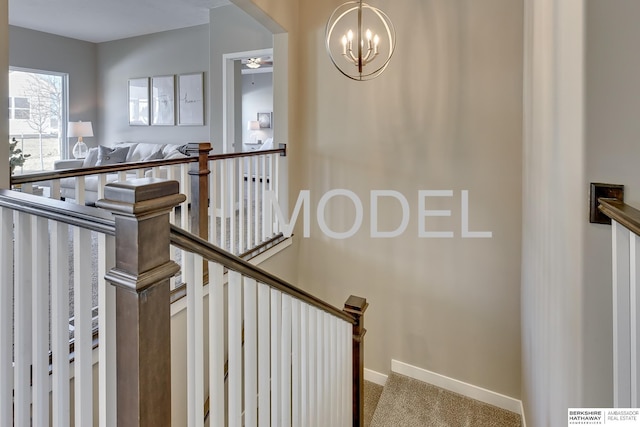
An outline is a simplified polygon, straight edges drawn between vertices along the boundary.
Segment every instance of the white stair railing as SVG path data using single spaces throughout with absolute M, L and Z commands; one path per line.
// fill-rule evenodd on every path
M 105 282 L 91 275 L 92 262 L 99 259 L 102 272 L 114 265 L 113 222 L 107 215 L 92 217 L 84 206 L 66 212 L 69 216 L 62 215 L 63 211 L 73 205 L 53 202 L 48 211 L 41 210 L 29 196 L 2 190 L 0 240 L 0 260 L 2 271 L 0 286 L 0 426 L 50 426 L 91 425 L 98 419 L 100 426 L 115 426 L 114 412 L 107 409 L 114 407 L 113 383 L 107 379 L 115 377 L 115 361 L 109 354 L 112 347 L 107 326 L 113 322 L 114 306 L 110 291 L 105 289 L 97 299 L 92 293 L 92 281 Z M 95 389 L 92 372 L 98 356 L 93 347 L 95 327 L 92 312 L 97 303 L 104 334 L 100 339 L 104 346 L 100 361 L 100 386 L 95 397 L 107 408 L 100 412 L 93 406 Z M 74 272 L 70 278 L 70 264 Z M 75 412 L 71 413 L 72 401 Z
M 354 343 L 354 324 L 361 328 L 361 316 L 366 308 L 366 301 L 352 296 L 351 310 L 342 311 L 320 301 L 253 266 L 174 228 L 171 242 L 189 253 L 182 268 L 195 273 L 188 275 L 187 301 L 188 369 L 186 400 L 189 405 L 188 427 L 204 426 L 199 404 L 209 390 L 210 410 L 209 417 L 210 425 L 223 426 L 353 426 L 354 379 L 353 364 L 360 356 L 353 353 Z M 200 273 L 204 262 L 207 266 L 209 282 L 205 284 Z M 200 338 L 207 329 L 208 346 L 203 349 Z M 208 366 L 209 372 L 208 384 L 203 383 L 201 374 Z M 228 359 L 228 377 L 224 375 L 224 361 Z M 208 316 L 208 325 L 203 323 Z
M 157 426 L 171 419 L 171 358 L 169 281 L 180 269 L 169 257 L 170 242 L 185 253 L 183 273 L 187 284 L 188 395 L 173 395 L 189 406 L 187 425 L 204 425 L 204 399 L 211 401 L 209 414 L 211 425 L 359 425 L 361 421 L 363 349 L 363 314 L 367 305 L 365 299 L 350 297 L 342 311 L 186 231 L 169 224 L 169 211 L 185 200 L 176 182 L 139 180 L 108 184 L 99 206 L 114 214 L 96 209 L 0 189 L 0 249 L 3 271 L 14 271 L 14 275 L 1 274 L 0 333 L 0 427 L 16 425 L 126 425 Z M 98 259 L 98 271 L 108 282 L 101 281 L 99 293 L 100 351 L 94 350 L 94 297 L 87 266 Z M 94 364 L 99 363 L 99 388 L 92 382 Z M 73 247 L 73 276 L 69 278 L 69 259 L 64 257 Z M 69 333 L 73 333 L 73 347 L 68 346 Z M 49 392 L 54 397 L 49 409 Z M 71 379 L 76 385 L 71 393 Z
M 620 202 L 600 199 L 600 210 L 612 219 L 612 266 L 613 318 L 613 353 L 614 407 L 624 408 L 629 407 L 636 408 L 640 406 L 640 312 L 640 249 L 640 211 Z
M 268 212 L 269 206 L 263 202 L 267 191 L 275 192 L 276 198 L 282 192 L 286 192 L 286 182 L 281 182 L 278 177 L 281 159 L 286 153 L 286 148 L 257 152 L 210 155 L 211 147 L 208 143 L 187 144 L 186 150 L 192 158 L 173 160 L 164 160 L 45 172 L 12 177 L 12 185 L 26 193 L 34 193 L 36 189 L 44 195 L 58 200 L 64 196 L 78 204 L 93 203 L 103 195 L 105 185 L 110 182 L 145 177 L 162 178 L 179 181 L 180 192 L 188 198 L 171 213 L 171 223 L 193 232 L 193 216 L 208 215 L 207 231 L 195 233 L 232 253 L 238 255 L 247 253 L 268 242 L 279 233 L 278 225 L 269 221 L 277 216 Z M 192 197 L 192 189 L 207 183 L 207 188 L 200 189 L 204 197 Z M 199 181 L 201 173 L 209 176 L 208 180 Z M 202 172 L 200 164 L 206 168 Z M 200 211 L 199 205 L 206 207 Z M 175 261 L 177 255 L 171 254 Z

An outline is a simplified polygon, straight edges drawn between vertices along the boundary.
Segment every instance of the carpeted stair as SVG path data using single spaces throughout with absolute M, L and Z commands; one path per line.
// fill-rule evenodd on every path
M 365 382 L 365 427 L 482 427 L 486 426 L 495 427 L 522 427 L 520 415 L 469 398 L 399 374 L 391 373 L 388 378 L 378 400 L 377 397 L 381 387 L 372 383 Z

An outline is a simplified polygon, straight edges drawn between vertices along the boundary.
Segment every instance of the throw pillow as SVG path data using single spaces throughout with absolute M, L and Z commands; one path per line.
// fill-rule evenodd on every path
M 143 159 L 142 160 L 142 161 L 146 161 L 159 160 L 164 159 L 164 156 L 162 150 L 158 150 Z
M 103 146 L 99 146 L 98 160 L 95 166 L 100 166 L 123 163 L 125 162 L 129 147 L 118 147 L 114 148 Z
M 83 168 L 93 167 L 95 166 L 98 159 L 98 147 L 94 147 L 90 148 L 83 162 Z

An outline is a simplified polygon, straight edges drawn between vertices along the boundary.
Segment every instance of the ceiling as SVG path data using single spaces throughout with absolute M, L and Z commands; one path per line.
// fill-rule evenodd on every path
M 17 26 L 95 43 L 97 43 L 209 23 L 209 9 L 230 4 L 229 0 L 9 0 L 9 24 Z

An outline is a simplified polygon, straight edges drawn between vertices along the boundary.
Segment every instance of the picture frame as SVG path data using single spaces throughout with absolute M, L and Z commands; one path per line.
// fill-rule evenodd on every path
M 175 90 L 174 86 L 175 82 L 175 75 L 168 75 L 166 76 L 157 76 L 151 78 L 151 98 L 152 102 L 151 115 L 151 125 L 162 126 L 171 126 L 175 125 Z
M 143 78 L 133 78 L 128 80 L 128 101 L 129 123 L 130 126 L 148 126 L 150 122 L 149 99 L 149 80 L 148 76 Z
M 257 120 L 259 124 L 260 129 L 270 129 L 272 126 L 272 112 L 258 112 L 257 115 Z
M 204 72 L 198 72 L 196 73 L 180 74 L 178 77 L 178 124 L 184 126 L 193 126 L 204 125 Z

